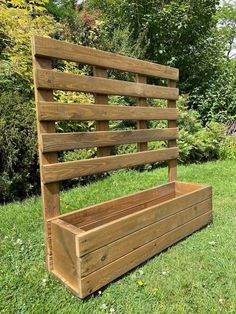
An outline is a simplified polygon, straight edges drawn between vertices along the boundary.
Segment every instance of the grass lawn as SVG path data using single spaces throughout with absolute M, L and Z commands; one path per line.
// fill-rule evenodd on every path
M 83 301 L 75 297 L 61 284 L 52 276 L 47 273 L 44 263 L 44 256 L 41 203 L 40 197 L 36 197 L 20 202 L 13 203 L 0 207 L 1 214 L 0 233 L 0 254 L 1 258 L 0 277 L 0 313 L 83 313 L 87 314 L 100 313 L 130 313 L 134 314 L 165 313 L 236 313 L 236 161 L 218 161 L 199 165 L 182 166 L 178 167 L 178 180 L 183 181 L 206 183 L 213 185 L 214 223 L 146 262 L 126 275 L 112 283 L 102 290 Z M 92 204 L 137 191 L 166 182 L 167 172 L 164 168 L 148 172 L 140 173 L 133 171 L 123 171 L 117 172 L 107 179 L 87 186 L 62 193 L 61 198 L 63 212 L 74 210 Z M 143 286 L 137 284 L 141 279 Z

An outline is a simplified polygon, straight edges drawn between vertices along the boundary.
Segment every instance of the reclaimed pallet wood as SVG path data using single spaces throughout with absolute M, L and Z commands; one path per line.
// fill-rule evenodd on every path
M 176 100 L 179 94 L 176 84 L 179 73 L 178 69 L 145 61 L 38 36 L 34 36 L 32 40 L 33 61 L 39 153 L 41 185 L 45 227 L 46 256 L 48 269 L 53 274 L 78 297 L 84 298 L 148 259 L 211 222 L 212 218 L 212 191 L 211 186 L 177 181 L 177 166 L 178 150 L 176 141 L 178 137 Z M 59 181 L 150 163 L 154 163 L 167 160 L 169 183 L 64 214 L 60 213 L 60 200 Z M 93 76 L 88 76 L 61 72 L 51 68 L 53 59 L 70 61 L 93 66 Z M 94 95 L 94 104 L 60 103 L 54 100 L 53 93 L 58 90 L 81 92 L 87 92 Z M 96 131 L 63 133 L 57 132 L 55 124 L 58 121 L 95 121 Z M 96 148 L 96 158 L 63 162 L 58 162 L 57 153 L 61 151 Z M 134 106 L 109 105 L 109 95 L 131 96 L 137 98 Z M 108 68 L 136 74 L 135 82 L 115 80 L 108 77 Z M 110 129 L 109 122 L 115 120 L 136 120 L 136 129 L 115 131 Z M 131 154 L 111 155 L 113 145 L 137 144 L 137 151 Z M 147 98 L 167 99 L 167 108 L 149 107 Z M 167 120 L 167 128 L 149 129 L 149 120 Z M 165 141 L 168 147 L 156 150 L 149 150 L 148 143 L 154 141 Z M 166 86 L 157 86 L 149 83 L 149 77 L 156 77 L 166 80 Z

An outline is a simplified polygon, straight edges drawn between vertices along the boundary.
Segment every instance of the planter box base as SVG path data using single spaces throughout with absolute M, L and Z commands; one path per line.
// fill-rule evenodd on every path
M 212 218 L 212 192 L 210 186 L 188 183 L 172 182 L 167 184 L 86 208 L 48 220 L 48 236 L 51 250 L 49 254 L 51 262 L 51 272 L 57 277 L 79 297 L 84 298 L 143 262 L 211 222 Z

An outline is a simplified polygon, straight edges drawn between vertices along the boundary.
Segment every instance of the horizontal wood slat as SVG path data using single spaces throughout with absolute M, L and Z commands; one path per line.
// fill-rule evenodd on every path
M 91 120 L 101 121 L 106 120 L 174 120 L 178 118 L 178 110 L 173 108 L 142 107 L 142 108 L 134 106 L 103 105 L 101 104 L 70 104 L 54 102 L 41 102 L 38 104 L 39 112 L 38 117 L 40 121 L 47 121 L 70 120 L 76 120 L 78 121 Z
M 212 218 L 212 212 L 208 212 L 200 216 L 171 231 L 156 239 L 140 247 L 126 255 L 103 267 L 96 271 L 81 279 L 81 285 L 82 289 L 81 294 L 84 297 L 92 293 L 100 288 L 138 265 L 182 239 L 210 222 Z
M 62 133 L 46 133 L 41 135 L 42 141 L 42 150 L 44 153 L 47 152 L 60 151 L 76 149 L 96 147 L 111 146 L 134 143 L 149 142 L 153 141 L 162 140 L 176 139 L 178 136 L 178 128 L 163 128 L 161 129 L 138 130 L 118 131 L 105 131 Z
M 140 205 L 150 200 L 167 195 L 171 193 L 175 193 L 175 186 L 176 182 L 172 182 L 160 186 L 144 190 L 145 191 L 138 192 L 107 201 L 81 209 L 68 213 L 58 216 L 58 218 L 62 219 L 70 224 L 75 224 L 78 228 L 86 224 L 93 222 L 95 218 L 101 219 L 107 215 L 111 215 L 117 212 L 117 207 L 120 210 L 124 210 L 136 204 Z
M 126 168 L 143 164 L 152 163 L 165 160 L 173 159 L 178 157 L 178 148 L 167 148 L 153 151 L 143 152 L 113 156 L 96 158 L 92 159 L 66 162 L 56 164 L 52 164 L 43 166 L 42 176 L 44 183 L 57 182 L 63 180 L 70 179 L 82 176 L 94 174 L 113 170 L 117 169 Z
M 35 56 L 40 57 L 52 58 L 65 60 L 69 61 L 76 62 L 83 64 L 88 64 L 101 67 L 126 71 L 130 72 L 137 73 L 149 76 L 154 76 L 163 78 L 167 79 L 178 80 L 179 74 L 179 70 L 171 67 L 140 60 L 133 58 L 99 50 L 93 48 L 85 47 L 65 42 L 43 37 L 34 36 L 33 40 L 35 47 Z
M 171 193 L 158 197 L 154 199 L 150 199 L 145 202 L 139 203 L 141 204 L 136 204 L 130 207 L 123 210 L 122 210 L 118 207 L 116 211 L 116 212 L 111 215 L 107 215 L 102 219 L 100 219 L 91 223 L 86 224 L 79 227 L 83 230 L 87 231 L 100 226 L 105 225 L 105 224 L 118 219 L 125 216 L 139 211 L 144 209 L 169 200 L 175 197 L 175 196 L 174 192 L 169 192 Z
M 48 70 L 37 70 L 35 76 L 36 74 L 36 84 L 37 88 L 58 90 L 73 91 L 88 92 L 109 95 L 118 95 L 138 97 L 146 97 L 153 98 L 174 100 L 178 99 L 179 92 L 177 88 L 172 88 L 139 83 L 124 81 L 81 75 L 74 74 Z
M 212 192 L 211 187 L 207 186 L 190 193 L 169 200 L 152 206 L 135 213 L 125 216 L 114 221 L 87 231 L 78 238 L 78 244 L 79 248 L 80 256 L 82 256 L 118 239 L 119 239 L 146 226 L 159 221 L 184 209 L 192 206 L 193 204 L 201 202 L 207 199 L 211 198 Z
M 83 256 L 81 259 L 81 276 L 83 277 L 96 270 L 133 251 L 139 247 L 155 239 L 172 230 L 197 217 L 211 210 L 211 198 L 204 201 L 199 203 L 198 203 L 164 219 L 150 225 L 122 238 L 88 254 Z

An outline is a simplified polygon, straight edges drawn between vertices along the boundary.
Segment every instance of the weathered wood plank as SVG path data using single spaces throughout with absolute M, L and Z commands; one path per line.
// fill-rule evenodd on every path
M 73 91 L 89 92 L 94 93 L 109 95 L 118 95 L 140 97 L 146 97 L 162 99 L 169 99 L 174 100 L 178 99 L 179 92 L 177 88 L 172 88 L 132 82 L 109 79 L 98 77 L 93 77 L 61 72 L 57 71 L 45 70 L 36 70 L 36 85 L 38 89 L 41 89 Z
M 85 132 L 81 132 L 61 133 L 41 134 L 42 140 L 42 152 L 50 152 L 68 150 L 84 148 L 99 147 L 119 145 L 123 144 L 138 143 L 154 141 L 161 140 L 165 140 L 174 139 L 178 138 L 178 129 L 176 128 L 173 129 L 169 128 L 165 129 L 164 128 L 160 129 L 139 130 L 119 131 L 103 131 Z
M 119 258 L 133 251 L 139 247 L 186 223 L 191 220 L 211 210 L 212 205 L 211 199 L 207 199 L 207 200 L 196 204 L 192 206 L 166 218 L 158 222 L 152 224 L 120 239 L 109 244 L 99 249 L 85 255 L 80 259 L 81 271 L 81 275 L 82 277 L 86 276 L 90 273 L 99 269 Z
M 161 149 L 153 151 L 145 152 L 141 152 L 130 154 L 119 155 L 115 156 L 103 157 L 85 160 L 66 162 L 55 164 L 51 164 L 43 166 L 43 173 L 42 177 L 44 183 L 48 183 L 55 182 L 63 180 L 75 178 L 81 176 L 89 175 L 113 170 L 131 167 L 142 164 L 152 163 L 165 160 L 177 158 L 178 154 L 178 148 L 168 148 L 166 149 Z
M 178 115 L 178 110 L 170 108 L 144 107 L 140 108 L 135 106 L 121 106 L 115 105 L 93 104 L 69 104 L 54 102 L 41 102 L 38 104 L 39 114 L 39 120 L 42 121 L 74 120 L 80 121 L 89 120 L 103 121 L 104 120 L 173 120 L 177 119 Z
M 148 243 L 138 248 L 134 251 L 120 258 L 98 270 L 81 279 L 81 292 L 82 298 L 94 292 L 103 286 L 112 281 L 133 268 L 160 252 L 197 230 L 211 222 L 212 216 L 212 212 L 208 212 L 204 214 L 179 227 Z
M 137 73 L 150 76 L 154 76 L 169 79 L 178 80 L 179 73 L 178 69 L 145 61 L 140 60 L 133 58 L 112 53 L 68 43 L 63 41 L 60 41 L 49 38 L 34 36 L 35 46 L 35 55 L 42 57 L 49 57 L 55 59 L 61 59 L 69 61 L 77 62 L 83 64 L 88 64 L 101 67 L 114 69 Z
M 79 248 L 78 251 L 81 257 L 82 256 L 92 251 L 127 235 L 148 225 L 158 221 L 176 213 L 195 204 L 203 201 L 211 197 L 211 187 L 206 186 L 190 193 L 183 195 L 179 196 L 175 198 L 140 211 L 121 218 L 102 226 L 93 229 L 88 231 L 84 234 L 79 237 L 77 243 Z

